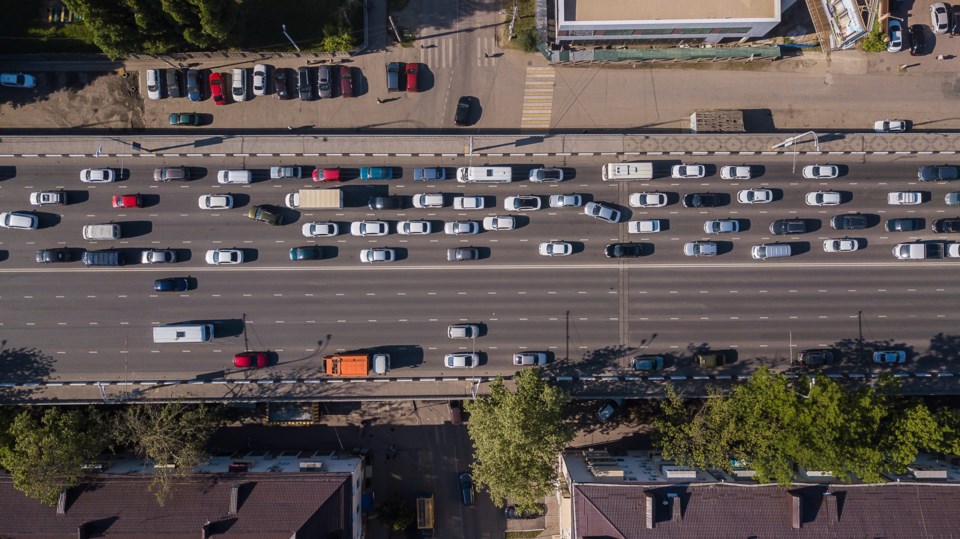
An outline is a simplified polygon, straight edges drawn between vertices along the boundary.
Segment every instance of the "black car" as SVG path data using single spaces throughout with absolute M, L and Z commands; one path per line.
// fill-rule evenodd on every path
M 606 245 L 604 252 L 605 256 L 609 258 L 630 258 L 643 256 L 643 245 L 639 243 L 615 243 Z
M 458 476 L 461 495 L 462 505 L 469 506 L 473 505 L 475 492 L 472 480 L 472 475 L 468 473 L 462 473 Z
M 73 256 L 70 250 L 65 248 L 58 248 L 56 249 L 48 249 L 38 250 L 36 253 L 36 263 L 42 263 L 70 262 L 74 260 Z
M 931 228 L 933 232 L 940 233 L 956 233 L 960 232 L 960 217 L 956 218 L 948 218 L 938 219 L 934 221 Z
M 858 214 L 846 214 L 844 215 L 838 215 L 833 217 L 830 222 L 832 228 L 838 230 L 855 230 L 867 228 L 868 222 L 866 216 Z
M 291 261 L 316 260 L 320 260 L 324 258 L 324 248 L 320 246 L 307 246 L 303 247 L 295 247 L 290 249 L 289 256 Z
M 913 56 L 923 55 L 925 51 L 925 40 L 923 26 L 918 24 L 909 26 L 908 33 L 910 41 L 910 54 Z
M 299 98 L 304 101 L 309 101 L 315 99 L 312 69 L 308 67 L 300 67 L 298 75 L 298 88 Z
M 918 169 L 918 179 L 922 181 L 949 181 L 958 179 L 960 176 L 960 169 L 957 167 L 943 165 L 945 166 L 924 166 Z
M 797 357 L 798 361 L 804 365 L 809 366 L 817 366 L 834 362 L 836 357 L 831 349 L 809 349 L 800 352 Z
M 770 233 L 779 235 L 792 234 L 799 234 L 808 232 L 809 228 L 806 221 L 802 219 L 782 219 L 773 221 L 769 227 Z
M 908 232 L 922 230 L 924 227 L 924 220 L 921 218 L 894 218 L 887 221 L 885 225 L 886 232 Z
M 287 70 L 283 68 L 276 68 L 273 73 L 273 78 L 276 95 L 277 98 L 283 100 L 290 99 L 291 97 L 288 90 L 287 74 Z
M 472 98 L 468 96 L 462 96 L 459 100 L 457 106 L 454 119 L 455 126 L 466 126 L 469 122 L 472 110 Z
M 721 205 L 721 200 L 719 194 L 709 193 L 692 193 L 684 196 L 682 202 L 684 207 L 698 208 L 703 207 L 716 207 Z
M 952 12 L 952 21 L 951 32 L 950 30 L 951 35 L 956 36 L 960 35 L 960 12 L 956 8 Z
M 402 208 L 402 199 L 397 196 L 375 196 L 368 199 L 368 207 L 373 210 L 386 209 L 398 209 Z
M 153 287 L 156 292 L 180 292 L 187 291 L 189 287 L 189 279 L 185 277 L 178 277 L 174 278 L 155 279 Z

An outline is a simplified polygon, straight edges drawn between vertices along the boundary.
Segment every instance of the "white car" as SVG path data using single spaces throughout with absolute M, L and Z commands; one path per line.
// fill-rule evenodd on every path
M 830 253 L 835 253 L 853 252 L 858 250 L 860 246 L 859 240 L 850 238 L 837 238 L 835 239 L 828 239 L 823 242 L 823 251 Z
M 238 249 L 213 249 L 206 252 L 205 260 L 207 264 L 214 265 L 232 265 L 241 264 L 244 259 L 242 250 Z
M 422 194 L 417 194 L 412 197 L 412 203 L 414 208 L 443 208 L 446 199 L 442 193 L 420 193 Z
M 705 233 L 713 234 L 730 233 L 735 233 L 740 231 L 739 221 L 736 219 L 719 219 L 717 220 L 710 220 L 706 221 L 703 228 Z
M 20 73 L 2 73 L 0 76 L 0 85 L 7 87 L 24 88 L 34 88 L 36 85 L 36 78 L 32 75 Z
M 556 168 L 537 168 L 531 170 L 529 174 L 529 180 L 536 183 L 549 182 L 562 182 L 564 177 L 562 169 Z
M 931 21 L 931 25 L 932 29 L 935 34 L 945 34 L 949 29 L 949 12 L 945 4 L 941 2 L 936 2 L 930 5 Z
M 173 263 L 177 261 L 176 251 L 168 249 L 160 250 L 151 249 L 142 252 L 141 259 L 142 264 Z
M 643 220 L 632 221 L 628 222 L 628 233 L 634 234 L 647 233 L 655 233 L 661 231 L 661 221 L 658 219 L 647 219 Z
M 512 216 L 492 216 L 483 218 L 483 228 L 488 231 L 497 231 L 514 230 L 516 227 L 516 219 Z
M 893 53 L 902 51 L 904 43 L 903 36 L 903 29 L 901 21 L 891 18 L 887 19 L 888 33 L 888 42 L 887 51 Z
M 405 220 L 403 221 L 399 221 L 397 225 L 397 233 L 403 235 L 424 235 L 432 233 L 432 226 L 430 222 L 425 220 Z
M 303 237 L 326 237 L 337 236 L 339 233 L 339 224 L 332 222 L 311 222 L 303 225 L 302 230 Z
M 374 248 L 370 249 L 363 249 L 360 253 L 360 260 L 364 263 L 373 263 L 392 262 L 396 260 L 396 250 L 389 248 Z
M 638 193 L 632 193 L 629 195 L 628 202 L 629 206 L 634 207 L 662 207 L 666 206 L 668 202 L 668 198 L 665 193 L 655 192 L 642 192 Z
M 874 125 L 874 131 L 877 133 L 898 133 L 907 131 L 907 122 L 903 120 L 895 120 L 886 120 L 876 121 Z
M 683 250 L 685 255 L 690 257 L 711 256 L 717 255 L 718 249 L 717 243 L 710 241 L 696 241 L 694 242 L 689 242 L 685 244 Z
M 573 253 L 573 248 L 572 243 L 555 240 L 554 241 L 539 243 L 538 253 L 543 256 L 567 256 Z
M 622 214 L 617 210 L 596 202 L 589 202 L 584 207 L 584 214 L 609 223 L 619 223 Z
M 773 192 L 768 189 L 750 189 L 746 190 L 742 190 L 737 192 L 737 202 L 745 204 L 753 204 L 768 203 L 773 200 Z
M 444 228 L 445 234 L 454 235 L 471 235 L 479 233 L 480 225 L 475 221 L 454 221 L 445 223 Z
M 216 210 L 231 209 L 233 206 L 233 199 L 232 195 L 227 194 L 225 195 L 203 195 L 199 197 L 198 204 L 200 209 L 211 210 Z
M 514 196 L 506 197 L 504 201 L 504 209 L 508 211 L 530 211 L 539 210 L 542 204 L 541 200 L 538 196 L 530 195 L 523 195 L 519 196 Z
M 256 96 L 261 96 L 266 95 L 268 81 L 267 72 L 267 67 L 261 63 L 254 66 L 253 73 L 253 94 Z
M 107 183 L 114 182 L 116 178 L 115 172 L 111 169 L 83 169 L 80 174 L 81 181 L 85 183 Z
M 752 178 L 751 166 L 741 165 L 739 166 L 723 166 L 720 171 L 720 175 L 722 179 L 735 180 L 748 180 Z
M 238 102 L 247 100 L 247 84 L 246 69 L 242 68 L 234 68 L 232 74 L 231 81 L 232 79 L 232 98 Z
M 945 195 L 944 200 L 947 205 L 960 205 L 960 192 L 952 192 Z
M 389 224 L 383 221 L 362 221 L 358 222 L 352 222 L 350 230 L 352 236 L 386 236 L 389 232 Z
M 960 258 L 960 243 L 951 243 L 947 245 L 945 251 L 945 256 L 948 258 Z
M 484 209 L 485 207 L 484 197 L 480 196 L 463 196 L 459 197 L 454 197 L 453 202 L 454 209 L 461 210 L 475 210 Z
M 832 206 L 841 204 L 842 200 L 840 193 L 831 191 L 808 192 L 805 197 L 805 204 L 811 206 Z
M 551 195 L 549 199 L 549 205 L 551 208 L 580 207 L 583 203 L 582 195 L 572 194 L 566 195 L 562 194 L 557 195 Z
M 807 179 L 833 179 L 839 177 L 839 167 L 835 165 L 809 165 L 802 168 L 802 176 Z
M 147 95 L 150 100 L 157 100 L 161 99 L 161 89 L 158 70 L 150 69 L 146 71 L 146 77 Z
M 922 203 L 922 193 L 918 192 L 911 192 L 892 192 L 888 194 L 888 205 L 918 205 Z
M 0 214 L 0 227 L 9 229 L 32 230 L 37 229 L 39 221 L 37 216 L 32 214 L 20 212 L 4 212 Z
M 30 204 L 35 206 L 56 205 L 66 204 L 66 193 L 63 191 L 43 191 L 41 192 L 34 192 L 29 195 Z
M 671 169 L 671 177 L 677 179 L 689 179 L 704 178 L 706 175 L 706 168 L 702 165 L 674 165 Z
M 452 354 L 446 354 L 444 358 L 444 365 L 448 368 L 475 368 L 479 363 L 479 355 L 475 353 L 454 353 Z

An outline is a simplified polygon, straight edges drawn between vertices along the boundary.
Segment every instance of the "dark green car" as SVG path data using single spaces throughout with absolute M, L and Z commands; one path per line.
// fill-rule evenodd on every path
M 196 113 L 171 113 L 169 116 L 169 124 L 172 126 L 200 126 L 200 116 Z
M 294 261 L 313 260 L 320 260 L 324 258 L 324 252 L 322 247 L 316 246 L 308 246 L 304 247 L 299 247 L 291 248 L 289 252 L 290 260 Z
M 283 216 L 279 208 L 269 205 L 256 205 L 251 207 L 248 213 L 248 217 L 253 220 L 266 223 L 272 225 L 279 225 L 283 223 Z

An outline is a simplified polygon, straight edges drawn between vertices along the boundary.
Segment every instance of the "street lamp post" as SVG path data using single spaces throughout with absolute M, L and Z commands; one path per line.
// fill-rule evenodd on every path
M 291 36 L 287 33 L 285 24 L 282 24 L 282 32 L 289 41 L 295 48 L 297 52 L 301 52 L 300 48 L 297 45 Z

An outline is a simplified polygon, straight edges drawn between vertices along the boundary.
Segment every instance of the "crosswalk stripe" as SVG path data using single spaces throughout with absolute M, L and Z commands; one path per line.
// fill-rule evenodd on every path
M 556 73 L 555 69 L 551 67 L 530 67 L 526 70 L 520 129 L 538 129 L 549 128 L 551 122 Z

